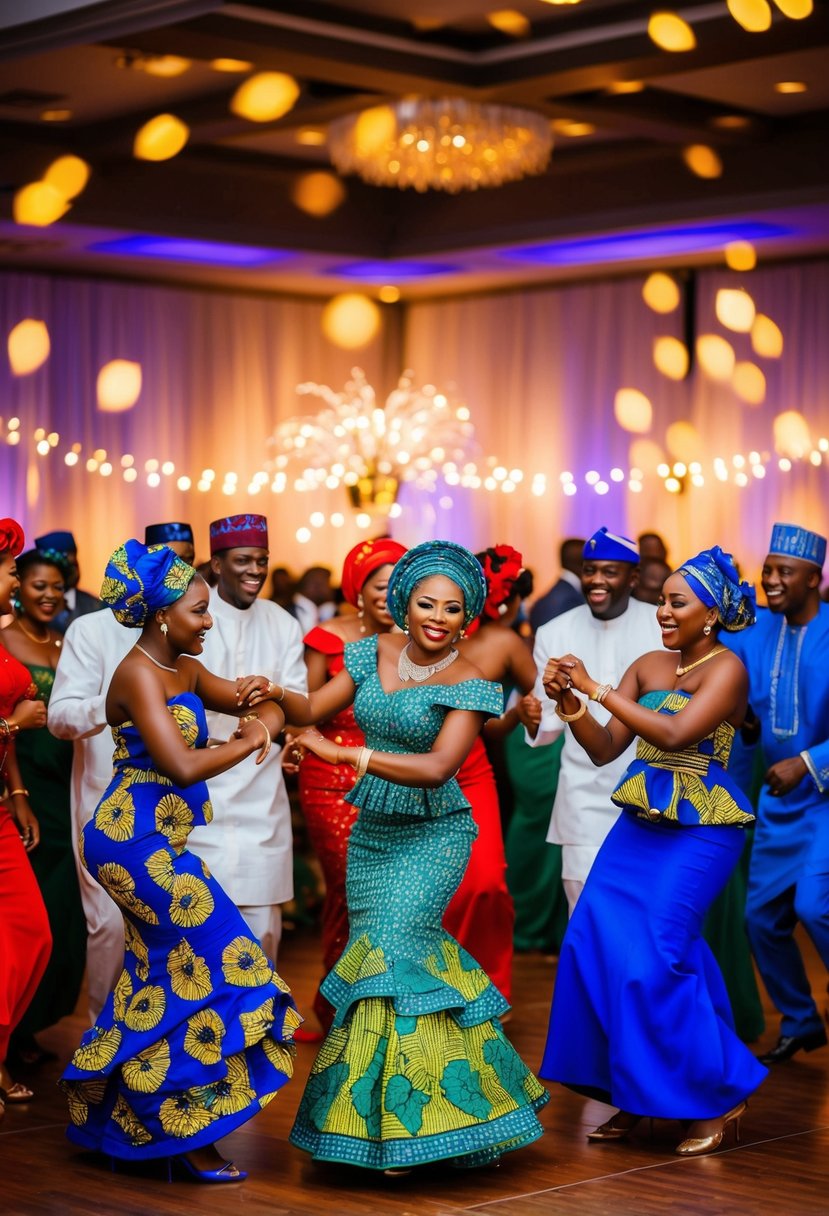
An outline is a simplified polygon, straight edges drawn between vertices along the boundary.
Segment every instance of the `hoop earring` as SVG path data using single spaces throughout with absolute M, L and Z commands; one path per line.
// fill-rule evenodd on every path
M 712 626 L 709 624 L 707 622 L 703 629 L 703 633 L 707 636 L 711 635 L 712 630 Z
M 358 614 L 360 622 L 359 628 L 361 635 L 366 634 L 366 627 L 364 621 L 364 601 L 362 595 L 359 595 L 357 600 Z
M 159 627 L 161 633 L 165 638 L 168 633 L 168 626 L 165 622 L 161 622 Z

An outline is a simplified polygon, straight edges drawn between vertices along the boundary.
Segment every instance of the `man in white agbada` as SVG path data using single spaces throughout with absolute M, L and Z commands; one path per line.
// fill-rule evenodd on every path
M 214 813 L 213 822 L 190 833 L 190 846 L 203 860 L 239 908 L 270 959 L 275 962 L 282 929 L 281 904 L 293 898 L 292 834 L 290 808 L 281 767 L 281 748 L 274 745 L 264 763 L 256 765 L 254 756 L 208 782 Z M 268 575 L 268 526 L 264 516 L 248 514 L 223 518 L 210 524 L 211 563 L 219 584 L 211 590 L 209 608 L 214 624 L 205 639 L 201 662 L 212 672 L 231 681 L 248 674 L 263 675 L 289 689 L 307 693 L 307 680 L 301 631 L 296 619 L 275 603 L 258 597 Z M 227 740 L 238 726 L 237 718 L 208 711 L 207 718 L 211 739 Z
M 91 819 L 112 777 L 113 739 L 106 720 L 105 701 L 112 675 L 138 637 L 120 625 L 111 612 L 96 612 L 78 616 L 68 624 L 48 708 L 48 728 L 55 737 L 74 741 L 71 787 L 72 838 L 87 929 L 87 989 L 90 1022 L 94 1024 L 121 971 L 124 951 L 123 916 L 118 906 L 79 861 L 78 840 L 85 825 Z M 145 532 L 145 544 L 168 544 L 190 565 L 194 561 L 192 530 L 188 524 L 170 523 L 149 526 Z
M 585 543 L 581 579 L 586 604 L 571 609 L 543 625 L 536 634 L 534 654 L 538 675 L 533 694 L 522 703 L 521 714 L 530 747 L 551 744 L 567 726 L 557 715 L 557 706 L 544 692 L 542 678 L 548 660 L 570 652 L 581 656 L 590 672 L 603 683 L 617 684 L 630 664 L 649 651 L 663 648 L 654 606 L 631 599 L 640 555 L 633 541 L 602 528 Z M 635 742 L 615 761 L 597 769 L 568 729 L 563 746 L 559 779 L 547 841 L 562 845 L 562 879 L 571 915 L 598 851 L 620 812 L 609 797 L 635 753 Z M 604 725 L 611 714 L 597 702 L 589 702 L 588 710 Z

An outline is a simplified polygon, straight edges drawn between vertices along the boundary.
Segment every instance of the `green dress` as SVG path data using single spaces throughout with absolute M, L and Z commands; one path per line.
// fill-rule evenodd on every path
M 533 748 L 526 744 L 523 725 L 519 725 L 505 739 L 505 753 L 507 769 L 513 793 L 513 813 L 505 839 L 507 863 L 507 882 L 515 907 L 514 943 L 516 951 L 540 950 L 546 953 L 558 953 L 568 923 L 568 906 L 562 883 L 562 847 L 547 842 L 551 810 L 556 795 L 564 734 L 552 746 Z
M 401 1168 L 452 1157 L 461 1166 L 477 1165 L 533 1141 L 543 1133 L 535 1113 L 549 1098 L 503 1034 L 499 1018 L 509 1006 L 475 961 L 442 927 L 442 915 L 464 872 L 475 831 L 469 807 L 454 777 L 435 790 L 402 786 L 370 774 L 362 778 L 347 797 L 361 810 L 350 838 L 346 887 L 350 934 L 345 951 L 320 988 L 335 1010 L 334 1022 L 314 1064 L 290 1139 L 318 1159 L 380 1169 Z M 346 666 L 356 685 L 355 716 L 370 748 L 402 754 L 429 752 L 450 709 L 462 708 L 497 716 L 501 711 L 500 686 L 477 678 L 454 685 L 419 685 L 386 693 L 377 674 L 377 638 L 371 637 L 345 646 Z
M 17 1029 L 17 1036 L 31 1035 L 54 1024 L 74 1011 L 80 993 L 85 966 L 87 934 L 71 837 L 70 789 L 73 747 L 71 742 L 57 739 L 43 726 L 35 730 L 21 731 L 16 738 L 16 751 L 23 783 L 29 791 L 29 803 L 40 824 L 41 843 L 29 856 L 47 909 L 54 944 L 49 964 L 35 995 Z M 38 698 L 48 705 L 56 673 L 51 667 L 29 664 L 28 669 L 38 690 Z

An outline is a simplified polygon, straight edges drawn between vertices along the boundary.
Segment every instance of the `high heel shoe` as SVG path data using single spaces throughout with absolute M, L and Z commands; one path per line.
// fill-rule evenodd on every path
M 723 1141 L 725 1131 L 729 1124 L 734 1123 L 736 1143 L 740 1142 L 740 1120 L 747 1107 L 748 1102 L 744 1101 L 721 1117 L 719 1130 L 703 1137 L 688 1137 L 679 1144 L 675 1151 L 678 1155 L 691 1156 L 703 1155 L 715 1151 Z
M 587 1140 L 595 1142 L 604 1141 L 618 1141 L 626 1139 L 631 1133 L 641 1120 L 641 1116 L 635 1116 L 620 1110 L 602 1125 L 587 1133 Z
M 247 1171 L 240 1170 L 231 1162 L 226 1162 L 220 1167 L 216 1169 L 199 1170 L 185 1155 L 168 1158 L 168 1180 L 172 1181 L 176 1170 L 183 1170 L 188 1177 L 194 1180 L 206 1183 L 224 1183 L 243 1182 L 247 1177 Z

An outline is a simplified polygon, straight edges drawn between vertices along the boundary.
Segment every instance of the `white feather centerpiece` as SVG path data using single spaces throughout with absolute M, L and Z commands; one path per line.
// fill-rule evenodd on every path
M 353 369 L 350 379 L 340 393 L 326 385 L 309 382 L 297 385 L 298 394 L 316 399 L 322 407 L 316 414 L 291 417 L 277 427 L 268 442 L 273 454 L 266 465 L 278 477 L 292 463 L 302 465 L 302 474 L 293 483 L 297 491 L 345 488 L 354 509 L 387 515 L 395 504 L 400 483 L 409 480 L 431 490 L 441 474 L 469 460 L 475 448 L 475 433 L 466 404 L 431 384 L 414 385 L 411 371 L 405 371 L 382 405 L 361 369 Z

